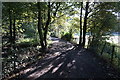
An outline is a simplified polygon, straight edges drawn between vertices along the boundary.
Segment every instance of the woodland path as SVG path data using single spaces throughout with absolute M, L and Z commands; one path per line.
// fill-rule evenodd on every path
M 50 52 L 44 56 L 46 57 L 36 62 L 36 63 L 31 65 L 23 71 L 22 70 L 22 75 L 18 77 L 20 79 L 18 80 L 22 80 L 26 78 L 30 80 L 39 80 L 41 78 L 118 78 L 118 74 L 114 69 L 110 67 L 102 60 L 93 53 L 85 49 L 78 47 L 74 47 L 74 45 L 70 43 L 65 41 L 58 38 L 55 38 L 51 37 L 51 40 L 54 42 L 49 46 Z

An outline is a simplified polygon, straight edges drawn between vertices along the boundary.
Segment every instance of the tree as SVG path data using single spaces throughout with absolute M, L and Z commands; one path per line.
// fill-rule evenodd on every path
M 114 31 L 114 27 L 115 27 L 117 20 L 116 22 L 117 18 L 114 13 L 115 12 L 114 9 L 115 11 L 115 6 L 112 6 L 116 4 L 115 2 L 114 4 L 112 3 L 113 4 L 109 3 L 105 4 L 107 3 L 97 3 L 95 7 L 94 6 L 94 10 L 93 13 L 92 13 L 90 18 L 88 19 L 89 25 L 88 30 L 91 34 L 91 38 L 93 39 L 90 39 L 89 44 L 90 47 L 94 47 L 93 46 L 97 48 L 97 47 L 101 42 L 106 40 L 107 37 L 102 37 L 110 34 L 112 34 L 110 33 Z
M 86 2 L 85 13 L 84 21 L 83 30 L 83 40 L 82 45 L 85 46 L 85 39 L 87 26 L 87 22 L 88 12 L 89 14 L 88 10 L 89 6 L 89 2 Z
M 40 24 L 42 24 L 41 19 L 41 3 L 39 2 L 37 3 L 38 9 L 38 30 L 40 41 L 41 46 L 43 51 L 45 50 L 45 46 L 43 40 L 42 25 Z
M 17 30 L 16 32 L 17 24 L 16 26 L 17 23 L 16 22 L 18 19 L 19 21 L 22 14 L 25 10 L 25 8 L 26 8 L 24 3 L 18 3 L 14 4 L 10 2 L 6 3 L 3 3 L 3 14 L 4 12 L 3 19 L 3 24 L 6 24 L 8 20 L 6 19 L 9 19 L 9 32 L 10 36 L 9 37 L 9 41 L 11 44 L 15 44 L 16 36 Z
M 48 17 L 45 28 L 44 35 L 45 47 L 46 49 L 47 45 L 47 40 L 46 42 L 47 37 L 48 27 L 50 23 L 50 18 L 51 18 L 50 14 L 51 8 L 50 2 L 49 1 L 47 7 L 48 5 L 48 11 L 47 15 L 48 13 L 47 17 Z
M 79 41 L 79 45 L 81 45 L 82 41 L 82 12 L 83 8 L 82 10 L 83 6 L 83 2 L 81 2 L 81 6 L 80 15 L 80 32 Z
M 51 24 L 55 22 L 56 20 L 57 19 L 67 14 L 68 14 L 68 10 L 67 12 L 66 9 L 71 9 L 69 8 L 73 5 L 71 4 L 72 5 L 69 4 L 57 2 L 56 3 L 52 2 L 46 2 L 48 3 L 43 2 L 45 3 L 38 3 L 38 5 L 42 4 L 41 5 L 45 7 L 43 8 L 42 8 L 38 6 L 38 28 L 39 32 L 38 30 L 39 33 L 41 46 L 43 50 L 46 50 L 47 46 L 47 35 L 49 27 L 49 24 Z M 73 9 L 69 12 L 71 12 L 72 15 L 73 13 Z M 70 6 L 67 6 L 68 5 Z M 45 13 L 46 12 L 48 13 Z

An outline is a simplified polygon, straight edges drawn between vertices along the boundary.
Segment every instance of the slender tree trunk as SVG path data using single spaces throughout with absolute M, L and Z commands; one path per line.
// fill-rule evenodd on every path
M 16 33 L 15 35 L 16 31 L 16 27 L 15 26 L 16 20 L 14 15 L 13 22 L 13 45 L 14 43 L 13 48 L 15 51 L 15 43 Z M 16 63 L 15 65 L 16 59 L 15 54 L 17 53 L 14 53 L 14 69 L 16 69 Z
M 47 37 L 48 27 L 50 23 L 50 2 L 48 2 L 48 19 L 46 23 L 44 34 L 45 47 L 46 49 L 47 45 L 47 39 L 46 41 Z
M 80 32 L 79 41 L 79 45 L 81 45 L 82 41 L 82 14 L 83 2 L 81 2 L 81 6 L 80 15 Z
M 16 20 L 14 15 L 13 26 L 13 44 L 15 44 L 16 36 L 16 27 L 15 26 Z
M 45 51 L 45 46 L 43 42 L 43 36 L 42 29 L 41 16 L 41 7 L 40 2 L 37 3 L 38 9 L 38 32 L 39 34 L 40 42 L 43 52 Z
M 85 15 L 84 19 L 83 32 L 83 43 L 82 44 L 84 48 L 85 45 L 85 41 L 86 43 L 85 39 L 87 26 L 87 18 L 88 14 L 89 2 L 86 2 Z
M 88 42 L 88 47 L 91 48 L 91 45 L 94 39 L 94 35 L 93 30 L 95 30 L 96 24 L 97 23 L 93 22 L 93 27 L 91 29 L 91 38 Z
M 10 21 L 9 30 L 10 30 L 9 32 L 10 34 L 9 41 L 12 45 L 12 16 L 11 18 L 12 14 L 12 13 L 10 9 L 9 10 L 9 23 Z

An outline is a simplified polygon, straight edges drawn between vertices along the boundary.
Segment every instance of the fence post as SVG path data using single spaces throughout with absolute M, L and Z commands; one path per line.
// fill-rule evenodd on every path
M 111 63 L 112 63 L 114 54 L 115 46 L 113 44 L 112 49 L 111 59 Z
M 104 47 L 105 49 L 106 41 L 105 44 L 104 43 L 101 53 L 102 56 L 103 53 Z

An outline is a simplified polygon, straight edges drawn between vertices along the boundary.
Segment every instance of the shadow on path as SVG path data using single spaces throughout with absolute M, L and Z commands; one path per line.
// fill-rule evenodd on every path
M 25 79 L 26 78 L 32 80 L 39 80 L 41 78 L 114 78 L 118 77 L 118 74 L 111 68 L 107 68 L 107 65 L 104 65 L 102 61 L 98 58 L 97 58 L 91 53 L 86 50 L 79 47 L 75 48 L 72 47 L 72 48 L 66 51 L 65 52 L 64 48 L 67 49 L 66 48 L 65 44 L 68 45 L 67 43 L 68 42 L 60 41 L 58 38 L 54 41 L 59 40 L 58 42 L 53 43 L 51 48 L 53 52 L 54 53 L 50 55 L 52 56 L 48 56 L 42 60 L 38 61 L 34 64 L 32 65 L 28 68 L 24 70 L 22 75 L 17 78 L 21 79 Z M 55 47 L 55 44 L 57 48 L 63 48 L 63 50 L 61 49 L 59 49 L 56 51 L 52 48 Z M 63 46 L 62 44 L 64 44 L 64 47 Z M 72 46 L 70 43 L 69 45 Z M 62 43 L 61 45 L 59 44 Z

